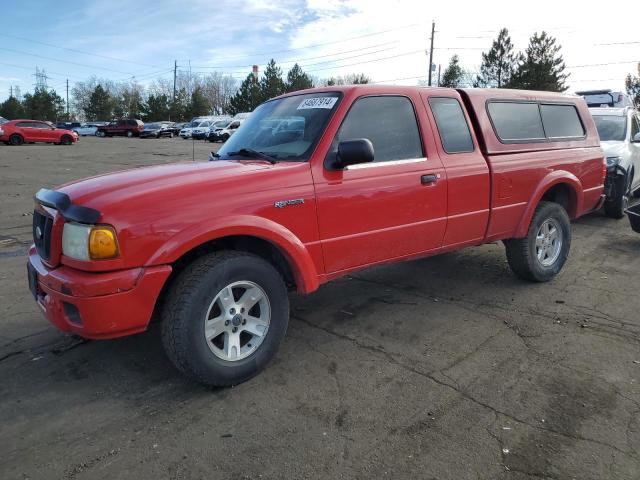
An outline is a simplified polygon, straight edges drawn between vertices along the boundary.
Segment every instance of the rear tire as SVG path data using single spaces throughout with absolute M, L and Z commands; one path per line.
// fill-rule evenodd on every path
M 129 130 L 129 131 L 126 132 L 126 136 L 129 138 L 132 138 L 133 136 L 133 132 Z
M 519 277 L 529 281 L 538 282 L 545 282 L 550 280 L 559 273 L 567 259 L 570 250 L 571 238 L 571 228 L 569 216 L 563 207 L 553 202 L 542 201 L 537 207 L 525 238 L 505 240 L 505 245 L 508 262 L 513 272 Z
M 620 182 L 621 185 L 620 192 L 616 192 L 616 197 L 606 200 L 604 204 L 604 210 L 606 215 L 611 218 L 620 219 L 625 216 L 625 211 L 629 205 L 629 198 L 631 195 L 632 171 L 623 177 Z
M 23 144 L 24 140 L 22 136 L 17 134 L 14 134 L 10 136 L 9 141 L 10 145 L 15 146 L 19 146 Z
M 98 131 L 94 134 L 98 137 L 104 138 L 106 135 L 107 134 L 103 131 Z
M 170 360 L 181 372 L 198 382 L 208 386 L 226 387 L 242 383 L 260 372 L 276 353 L 285 335 L 289 317 L 289 305 L 287 292 L 284 281 L 276 269 L 262 258 L 242 252 L 222 251 L 206 255 L 196 260 L 181 273 L 171 288 L 162 315 L 162 336 L 164 347 Z

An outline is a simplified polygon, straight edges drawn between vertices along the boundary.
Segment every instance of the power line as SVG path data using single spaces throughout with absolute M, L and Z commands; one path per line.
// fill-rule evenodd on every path
M 40 41 L 22 37 L 10 35 L 4 33 L 0 33 L 0 36 L 6 37 L 38 44 L 60 49 L 72 52 L 95 57 L 116 61 L 126 63 L 148 67 L 153 68 L 158 68 L 158 66 L 145 64 L 122 59 L 118 58 L 95 53 L 91 52 L 88 52 L 76 49 L 64 47 Z
M 316 44 L 303 47 L 258 53 L 254 53 L 247 55 L 236 56 L 220 58 L 219 60 L 226 60 L 242 58 L 253 58 L 259 56 L 270 56 L 274 54 L 304 50 L 329 45 L 341 43 L 348 41 L 375 36 L 403 29 L 412 28 L 423 25 L 423 23 L 415 23 L 407 25 L 401 26 L 394 28 L 370 33 L 352 37 L 345 38 L 338 40 Z
M 424 50 L 417 50 L 408 52 L 401 53 L 394 55 L 370 60 L 357 62 L 348 64 L 340 65 L 318 69 L 307 70 L 307 72 L 321 71 L 325 70 L 334 69 L 358 65 L 379 62 L 377 61 L 382 61 L 396 58 L 406 56 L 413 55 L 424 52 Z
M 33 71 L 33 67 L 28 67 L 12 64 L 10 63 L 0 62 L 0 65 L 3 65 L 15 68 L 26 70 Z M 50 71 L 50 73 L 52 73 L 55 75 L 59 75 L 63 77 L 68 74 L 59 73 Z M 69 76 L 69 78 L 74 78 L 79 79 L 80 77 Z M 51 78 L 56 78 L 54 77 L 48 77 Z
M 399 41 L 395 41 L 391 42 L 387 42 L 369 46 L 351 50 L 344 51 L 328 54 L 311 57 L 301 58 L 282 61 L 278 62 L 280 65 L 290 63 L 295 63 L 323 58 L 331 57 L 348 53 L 359 52 L 363 50 L 385 46 L 392 44 L 397 44 Z M 234 68 L 251 68 L 253 64 L 246 65 L 224 66 L 193 66 L 193 68 L 227 69 Z M 335 60 L 341 60 L 340 58 Z
M 593 45 L 595 46 L 606 46 L 625 45 L 640 44 L 640 41 L 631 41 L 627 42 L 621 42 L 603 43 L 599 43 Z
M 31 56 L 44 59 L 78 66 L 86 68 L 97 69 L 130 75 L 133 75 L 130 73 L 104 67 L 98 67 L 71 61 L 58 59 L 51 57 L 35 54 L 18 50 L 11 49 L 3 47 L 0 47 L 0 50 L 7 51 L 24 55 Z
M 565 68 L 581 68 L 590 67 L 601 66 L 616 65 L 625 64 L 640 63 L 640 60 L 635 60 L 631 61 L 609 62 L 605 63 L 589 64 L 580 65 L 568 66 Z

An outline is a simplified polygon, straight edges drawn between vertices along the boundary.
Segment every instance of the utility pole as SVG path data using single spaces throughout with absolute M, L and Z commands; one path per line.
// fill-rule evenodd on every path
M 66 80 L 66 104 L 67 116 L 69 119 L 69 82 L 67 78 Z
M 430 87 L 432 84 L 432 75 L 433 55 L 434 43 L 435 25 L 435 21 L 432 21 L 432 29 L 430 41 L 429 65 L 428 84 Z
M 439 64 L 438 67 L 438 81 L 437 85 L 438 87 L 440 86 L 441 76 L 441 64 Z
M 10 86 L 10 98 L 14 97 L 13 96 L 13 86 Z
M 177 60 L 174 60 L 174 67 L 173 86 L 173 102 L 175 102 L 176 92 L 176 88 L 177 68 Z

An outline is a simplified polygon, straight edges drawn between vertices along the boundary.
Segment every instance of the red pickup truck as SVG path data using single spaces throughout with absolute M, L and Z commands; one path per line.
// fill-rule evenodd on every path
M 262 104 L 208 163 L 176 163 L 98 176 L 36 193 L 33 227 L 35 245 L 30 249 L 28 266 L 30 289 L 50 321 L 59 328 L 92 339 L 107 339 L 145 331 L 154 312 L 161 318 L 163 343 L 176 368 L 203 384 L 223 386 L 243 382 L 261 370 L 274 355 L 285 334 L 289 316 L 288 290 L 311 294 L 322 283 L 368 266 L 418 258 L 503 239 L 508 260 L 515 274 L 530 281 L 548 281 L 558 273 L 568 257 L 571 239 L 570 220 L 601 206 L 606 165 L 592 118 L 583 99 L 551 93 L 499 90 L 460 90 L 416 87 L 350 86 L 307 90 L 279 97 Z M 280 120 L 296 128 L 279 128 Z

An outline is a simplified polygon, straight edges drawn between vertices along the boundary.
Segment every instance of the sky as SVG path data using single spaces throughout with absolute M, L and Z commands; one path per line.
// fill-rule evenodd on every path
M 524 50 L 532 33 L 544 30 L 556 37 L 569 72 L 569 91 L 597 88 L 623 89 L 627 73 L 637 74 L 637 64 L 640 60 L 640 31 L 637 27 L 637 2 L 621 0 L 599 12 L 583 2 L 538 0 L 521 7 L 521 1 L 479 1 L 433 2 L 414 0 L 244 0 L 135 1 L 125 0 L 85 1 L 4 0 L 0 41 L 0 101 L 8 98 L 11 85 L 19 86 L 23 94 L 34 89 L 36 67 L 46 72 L 48 85 L 64 97 L 67 78 L 70 86 L 93 75 L 114 80 L 135 79 L 144 85 L 159 77 L 172 78 L 175 60 L 179 68 L 199 75 L 217 71 L 242 79 L 251 71 L 251 65 L 256 64 L 261 68 L 273 57 L 285 72 L 297 61 L 307 73 L 319 78 L 362 72 L 379 83 L 414 85 L 427 79 L 429 62 L 427 54 L 432 20 L 436 23 L 434 39 L 434 64 L 446 66 L 452 54 L 459 54 L 463 68 L 470 72 L 478 72 L 482 52 L 489 49 L 500 28 L 509 28 L 516 50 Z

